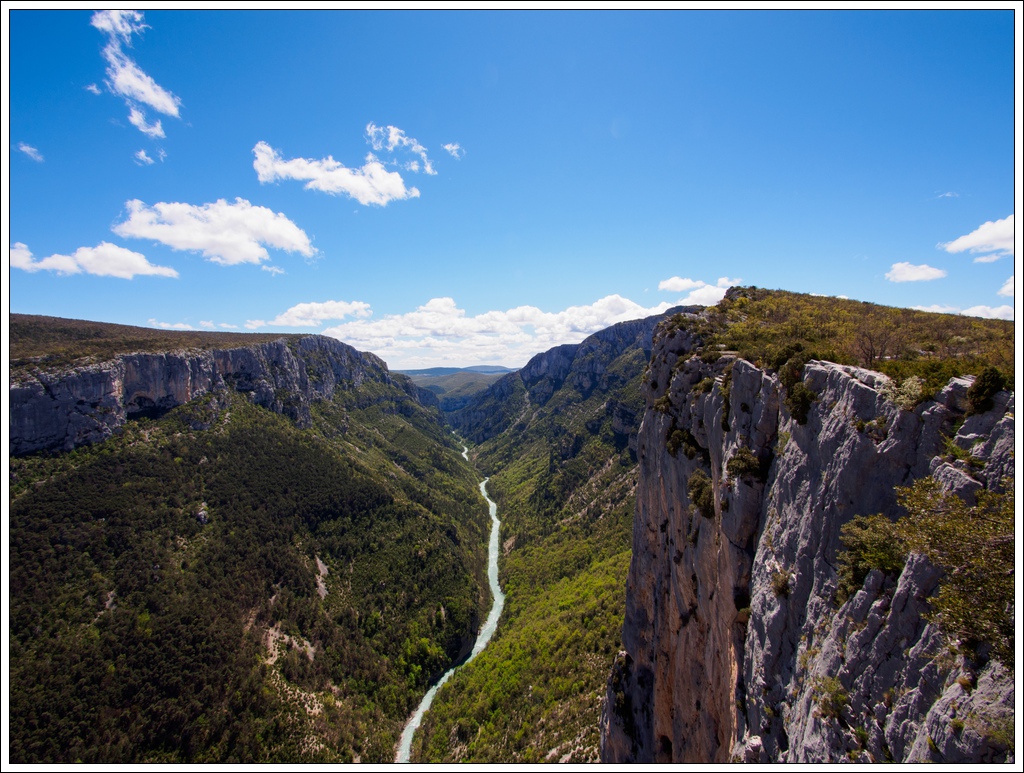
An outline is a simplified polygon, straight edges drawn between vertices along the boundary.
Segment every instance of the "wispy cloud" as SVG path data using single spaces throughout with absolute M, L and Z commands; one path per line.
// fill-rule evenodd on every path
M 249 330 L 267 326 L 315 327 L 329 321 L 342 320 L 349 317 L 363 318 L 371 316 L 372 312 L 369 304 L 361 301 L 350 302 L 342 301 L 327 301 L 301 303 L 293 306 L 270 321 L 258 320 L 248 320 L 246 326 Z
M 162 276 L 175 278 L 179 275 L 173 268 L 154 265 L 149 262 L 144 255 L 107 242 L 101 242 L 97 247 L 83 247 L 78 249 L 71 255 L 54 254 L 40 259 L 35 259 L 26 244 L 17 242 L 10 249 L 10 266 L 32 273 L 43 270 L 65 275 L 85 273 L 100 276 L 108 276 L 127 279 L 142 275 Z
M 147 155 L 144 149 L 142 149 L 135 153 L 133 157 L 138 165 L 152 165 L 155 161 Z
M 95 13 L 91 19 L 91 25 L 108 36 L 108 42 L 103 51 L 103 56 L 107 63 L 105 83 L 110 92 L 123 98 L 129 109 L 129 122 L 149 137 L 165 137 L 160 120 L 150 123 L 140 105 L 144 105 L 162 114 L 176 118 L 180 117 L 181 99 L 158 84 L 153 78 L 143 71 L 133 59 L 126 54 L 122 46 L 131 46 L 132 37 L 148 28 L 144 23 L 142 13 L 137 11 L 108 10 Z M 100 92 L 94 83 L 87 87 L 93 93 Z
M 239 326 L 228 323 L 216 323 L 210 320 L 203 320 L 199 323 L 201 327 L 207 329 L 216 329 L 237 330 Z
M 935 199 L 948 198 L 958 198 L 959 194 L 952 191 L 948 191 L 943 193 L 938 194 L 934 197 Z
M 84 87 L 84 89 L 95 95 L 99 95 L 102 93 L 99 87 L 95 83 L 91 83 Z
M 126 202 L 128 216 L 126 220 L 115 225 L 112 230 L 120 236 L 154 240 L 175 249 L 199 252 L 213 262 L 224 265 L 246 263 L 259 264 L 270 258 L 265 246 L 310 257 L 316 253 L 306 233 L 284 215 L 264 207 L 254 206 L 247 200 L 238 198 L 231 204 L 222 199 L 199 206 L 182 203 L 158 203 L 150 207 L 137 199 Z
M 1012 214 L 1001 220 L 986 222 L 973 231 L 950 242 L 940 243 L 938 247 L 950 253 L 960 253 L 966 251 L 972 253 L 993 253 L 980 258 L 976 258 L 974 262 L 993 262 L 1001 257 L 1014 254 L 1014 215 Z
M 389 172 L 372 154 L 368 154 L 363 166 L 356 169 L 346 167 L 331 156 L 319 160 L 299 158 L 286 160 L 266 142 L 260 141 L 254 148 L 254 168 L 261 184 L 286 179 L 306 181 L 305 189 L 318 190 L 333 194 L 344 194 L 364 205 L 385 205 L 391 201 L 418 197 L 421 193 L 414 187 L 406 187 L 399 172 Z
M 426 148 L 414 138 L 408 137 L 404 131 L 394 126 L 380 127 L 371 122 L 366 125 L 366 137 L 372 148 L 377 151 L 385 150 L 392 152 L 398 148 L 405 149 L 418 156 L 422 164 L 422 171 L 430 176 L 437 174 L 427 154 Z M 411 171 L 419 171 L 420 167 L 418 162 L 401 164 Z
M 40 163 L 44 161 L 43 155 L 34 147 L 23 142 L 18 143 L 18 150 L 26 155 L 33 160 Z
M 261 265 L 261 270 L 272 274 L 273 275 L 280 275 L 285 273 L 284 269 L 277 266 L 269 265 Z
M 144 113 L 136 107 L 131 106 L 129 116 L 129 122 L 143 133 L 150 137 L 155 139 L 162 138 L 166 136 L 162 126 L 162 122 L 159 119 L 151 124 L 146 122 L 146 118 Z
M 900 262 L 892 265 L 891 270 L 885 274 L 887 280 L 897 283 L 919 281 L 929 281 L 943 278 L 948 274 L 945 270 L 932 267 L 926 264 L 914 265 L 908 262 Z
M 1000 289 L 997 294 L 1006 297 L 1014 297 L 1015 294 L 1014 289 L 1014 275 L 1011 275 L 1006 281 Z
M 456 159 L 461 159 L 465 154 L 465 150 L 457 143 L 449 143 L 442 146 L 450 155 Z

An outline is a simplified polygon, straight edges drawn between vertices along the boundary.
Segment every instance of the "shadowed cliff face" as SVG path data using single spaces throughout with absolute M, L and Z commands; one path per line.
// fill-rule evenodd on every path
M 855 516 L 882 513 L 894 519 L 900 513 L 894 489 L 931 474 L 948 490 L 967 495 L 981 487 L 996 488 L 1013 467 L 1013 394 L 1000 392 L 993 408 L 962 423 L 970 379 L 955 379 L 934 399 L 907 411 L 882 395 L 883 375 L 853 367 L 812 360 L 802 371 L 803 384 L 816 395 L 802 424 L 791 413 L 780 378 L 730 356 L 709 364 L 689 355 L 695 344 L 686 330 L 666 328 L 656 340 L 645 388 L 647 407 L 637 443 L 640 473 L 621 653 L 611 675 L 602 723 L 602 759 L 607 762 L 836 761 L 865 755 L 874 761 L 973 761 L 1006 759 L 1006 747 L 991 730 L 1013 713 L 1013 679 L 994 660 L 980 669 L 951 654 L 942 635 L 925 617 L 940 574 L 924 559 L 914 555 L 896 580 L 873 570 L 863 588 L 838 609 L 834 601 L 840 528 Z M 985 465 L 946 462 L 942 451 L 947 437 Z M 837 701 L 826 707 L 829 690 Z
M 331 397 L 336 389 L 358 389 L 366 380 L 398 385 L 417 402 L 434 406 L 436 398 L 415 386 L 405 377 L 390 375 L 385 364 L 373 354 L 362 353 L 334 339 L 309 335 L 290 345 L 285 339 L 234 349 L 125 354 L 101 364 L 50 372 L 38 371 L 10 385 L 10 453 L 16 455 L 48 450 L 67 450 L 106 439 L 128 419 L 138 416 L 154 417 L 202 395 L 232 389 L 250 394 L 256 404 L 287 416 L 303 428 L 310 424 L 310 404 Z

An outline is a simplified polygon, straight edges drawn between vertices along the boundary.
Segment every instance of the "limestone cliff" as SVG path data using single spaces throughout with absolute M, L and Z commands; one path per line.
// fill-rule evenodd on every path
M 287 416 L 302 426 L 310 425 L 310 404 L 332 397 L 336 389 L 356 389 L 368 380 L 397 385 L 418 403 L 436 406 L 436 397 L 412 384 L 405 376 L 391 376 L 384 362 L 373 354 L 359 352 L 344 343 L 322 336 L 309 336 L 290 341 L 283 339 L 239 348 L 123 354 L 107 362 L 75 368 L 23 372 L 10 386 L 10 453 L 16 455 L 49 450 L 67 450 L 106 439 L 132 416 L 157 415 L 200 396 L 232 389 L 249 394 L 256 404 Z
M 805 364 L 802 383 L 816 396 L 803 417 L 794 415 L 779 377 L 729 355 L 710 364 L 690 355 L 695 342 L 685 327 L 668 325 L 657 335 L 645 388 L 647 407 L 637 443 L 640 471 L 623 635 L 624 647 L 610 677 L 602 727 L 602 759 L 608 762 L 836 761 L 845 759 L 966 762 L 1007 759 L 1007 745 L 999 731 L 1014 712 L 1013 678 L 995 661 L 974 664 L 951 652 L 944 637 L 924 616 L 940 575 L 923 557 L 913 555 L 896 580 L 873 570 L 861 590 L 838 608 L 834 601 L 840 528 L 856 515 L 899 515 L 895 489 L 931 473 L 948 489 L 965 494 L 982 487 L 996 488 L 1013 469 L 1013 394 L 1000 392 L 991 411 L 963 420 L 968 379 L 955 379 L 934 399 L 905 410 L 887 397 L 882 374 L 816 360 Z M 947 436 L 977 463 L 951 462 L 944 452 Z M 838 697 L 824 710 L 829 689 Z

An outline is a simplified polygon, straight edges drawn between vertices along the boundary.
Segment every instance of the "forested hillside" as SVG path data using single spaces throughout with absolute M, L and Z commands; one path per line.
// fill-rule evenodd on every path
M 488 599 L 484 566 L 487 514 L 472 471 L 435 411 L 417 403 L 404 388 L 382 376 L 312 404 L 309 429 L 254 404 L 248 393 L 226 390 L 213 391 L 154 418 L 132 418 L 110 439 L 69 452 L 10 458 L 10 759 L 19 762 L 120 762 L 389 761 L 405 718 L 431 681 L 470 648 Z M 133 338 L 108 343 L 107 355 L 135 342 Z

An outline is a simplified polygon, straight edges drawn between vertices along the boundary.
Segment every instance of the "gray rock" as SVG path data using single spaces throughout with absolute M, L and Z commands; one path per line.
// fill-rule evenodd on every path
M 643 393 L 647 403 L 637 443 L 640 470 L 623 633 L 624 650 L 610 683 L 602 730 L 603 762 L 848 761 L 981 761 L 1006 759 L 1005 718 L 1012 715 L 1014 680 L 994 662 L 977 673 L 927 619 L 929 597 L 936 591 L 940 573 L 922 556 L 911 556 L 898 579 L 873 570 L 860 590 L 837 609 L 834 601 L 840 528 L 856 515 L 901 515 L 895 489 L 932 473 L 947 490 L 970 496 L 983 488 L 996 488 L 1013 470 L 1013 394 L 1000 393 L 991 411 L 967 419 L 953 440 L 976 458 L 975 464 L 948 461 L 945 442 L 964 413 L 971 379 L 954 379 L 932 400 L 906 411 L 881 394 L 887 377 L 864 369 L 813 360 L 804 368 L 804 383 L 817 394 L 803 425 L 790 416 L 778 378 L 729 355 L 710 365 L 691 355 L 692 341 L 683 330 L 657 336 Z M 707 518 L 691 502 L 687 484 L 698 469 L 710 479 L 715 513 Z M 744 448 L 764 463 L 765 475 L 729 476 L 728 461 Z M 976 678 L 977 687 L 968 696 L 961 684 Z M 670 453 L 668 439 L 689 438 Z

